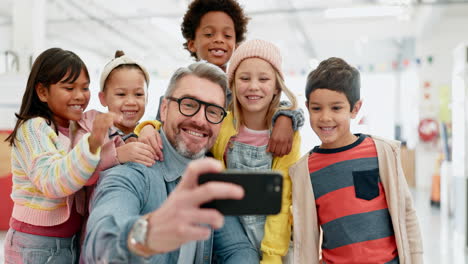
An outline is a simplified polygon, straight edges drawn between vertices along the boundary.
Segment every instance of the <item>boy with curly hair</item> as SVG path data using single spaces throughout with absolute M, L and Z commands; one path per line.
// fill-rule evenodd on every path
M 233 52 L 238 45 L 245 40 L 245 36 L 247 31 L 247 25 L 250 18 L 246 16 L 243 9 L 236 0 L 196 0 L 191 2 L 186 13 L 185 13 L 181 27 L 182 34 L 186 41 L 183 45 L 189 51 L 191 56 L 198 60 L 203 59 L 218 66 L 226 72 L 227 64 L 231 57 Z

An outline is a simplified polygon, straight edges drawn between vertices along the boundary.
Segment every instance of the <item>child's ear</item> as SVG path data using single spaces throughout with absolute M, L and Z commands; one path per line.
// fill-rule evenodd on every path
M 101 91 L 101 93 L 100 91 L 98 95 L 101 105 L 104 105 L 102 106 L 106 107 L 108 106 L 106 101 L 105 94 L 105 93 Z
M 351 118 L 354 119 L 357 115 L 362 105 L 362 100 L 360 100 L 356 102 L 351 112 Z
M 161 100 L 160 113 L 160 118 L 163 124 L 165 122 L 167 113 L 168 104 L 168 100 L 165 98 L 163 98 L 162 102 Z
M 309 106 L 308 101 L 305 101 L 305 105 L 306 109 L 309 109 Z
M 188 50 L 194 53 L 198 52 L 197 51 L 197 50 L 194 44 L 195 44 L 194 41 L 195 40 L 188 40 L 187 42 L 187 46 Z
M 43 84 L 39 83 L 35 86 L 36 93 L 41 101 L 45 103 L 47 103 L 48 97 L 48 90 Z

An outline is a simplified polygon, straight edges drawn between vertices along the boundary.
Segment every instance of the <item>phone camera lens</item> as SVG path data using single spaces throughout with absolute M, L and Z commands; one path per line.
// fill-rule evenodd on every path
M 276 177 L 274 180 L 275 185 L 276 184 L 280 184 L 281 180 L 281 178 L 280 177 Z
M 280 187 L 278 184 L 277 186 L 275 186 L 274 190 L 276 191 L 274 192 L 279 192 L 280 191 Z
M 265 187 L 267 187 L 267 191 L 270 192 L 272 192 L 274 190 L 274 186 L 271 184 L 269 184 Z

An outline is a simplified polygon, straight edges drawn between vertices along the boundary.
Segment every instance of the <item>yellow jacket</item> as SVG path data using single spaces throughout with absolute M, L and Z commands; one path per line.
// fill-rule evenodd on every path
M 159 130 L 162 125 L 162 123 L 160 121 L 156 120 L 149 120 L 141 122 L 135 127 L 134 132 L 137 135 L 141 134 L 140 133 L 141 129 L 147 125 L 151 125 L 157 130 Z
M 284 178 L 283 185 L 282 204 L 280 213 L 276 215 L 269 215 L 266 220 L 265 227 L 264 237 L 261 244 L 261 249 L 263 257 L 262 263 L 282 263 L 281 256 L 285 256 L 288 252 L 291 235 L 291 215 L 290 208 L 292 204 L 291 183 L 288 170 L 290 166 L 294 164 L 300 157 L 300 135 L 297 131 L 294 133 L 293 144 L 290 153 L 282 157 L 273 157 L 272 169 L 281 172 Z M 223 122 L 218 136 L 216 142 L 212 148 L 211 151 L 215 158 L 222 161 L 225 166 L 224 154 L 230 139 L 239 132 L 234 129 L 233 115 L 230 111 Z

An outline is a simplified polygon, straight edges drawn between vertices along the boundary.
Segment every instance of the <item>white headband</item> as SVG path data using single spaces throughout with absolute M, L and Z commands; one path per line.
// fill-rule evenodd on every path
M 121 65 L 129 65 L 134 64 L 138 66 L 142 71 L 145 77 L 147 86 L 149 86 L 150 77 L 145 67 L 144 68 L 141 64 L 127 56 L 128 55 L 124 55 L 117 58 L 114 58 L 113 60 L 106 64 L 101 75 L 100 84 L 100 90 L 103 91 L 104 89 L 104 85 L 107 78 L 112 71 L 112 70 Z

